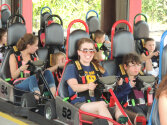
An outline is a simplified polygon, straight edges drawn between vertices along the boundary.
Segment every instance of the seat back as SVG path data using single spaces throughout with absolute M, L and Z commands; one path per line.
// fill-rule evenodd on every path
M 57 52 L 62 51 L 62 47 L 64 44 L 64 32 L 62 20 L 58 15 L 51 15 L 46 19 L 45 24 L 46 22 L 45 27 L 45 46 L 48 50 L 48 65 L 50 65 L 50 58 L 52 54 Z M 55 22 L 54 22 L 49 25 L 47 24 L 48 20 L 49 20 L 53 17 L 55 17 L 59 18 L 60 22 L 61 22 L 60 24 Z
M 138 22 L 134 24 L 134 39 L 137 40 L 135 39 L 140 39 L 149 38 L 149 28 L 148 23 L 142 20 L 140 21 L 138 21 Z
M 24 23 L 16 22 L 15 23 L 8 25 L 7 32 L 7 44 L 8 48 L 5 52 L 5 53 L 1 67 L 0 72 L 0 74 L 1 78 L 5 79 L 7 78 L 11 78 L 9 64 L 9 58 L 11 53 L 13 53 L 13 48 L 12 48 L 15 44 L 16 46 L 17 41 L 22 37 L 23 37 L 26 32 L 25 21 Z M 9 19 L 11 19 L 15 16 L 10 17 L 12 18 L 9 17 Z M 18 16 L 20 16 L 24 19 L 21 15 Z
M 135 51 L 135 47 L 134 38 L 132 34 L 132 28 L 130 24 L 125 20 L 120 20 L 116 22 L 113 25 L 111 33 L 111 44 L 113 45 L 111 51 L 111 57 L 112 61 L 113 59 L 115 60 L 116 68 L 113 70 L 117 70 L 115 71 L 118 72 L 118 65 L 122 63 L 123 56 L 128 54 L 130 53 L 134 53 Z M 129 31 L 125 30 L 119 30 L 115 33 L 116 26 L 121 23 L 124 23 L 128 25 L 129 29 Z
M 143 14 L 137 14 L 134 19 L 134 28 L 133 26 L 134 32 L 134 37 L 136 46 L 136 50 L 138 54 L 141 54 L 143 51 L 142 40 L 146 39 L 144 38 L 149 38 L 149 27 L 147 21 L 147 17 Z M 144 16 L 145 20 L 146 21 L 142 20 L 141 20 L 137 22 L 135 22 L 135 19 L 139 16 L 141 15 Z
M 90 16 L 86 21 L 89 28 L 90 35 L 91 34 L 96 32 L 96 30 L 100 30 L 100 23 L 98 18 L 96 17 L 98 16 Z
M 106 70 L 104 71 L 108 71 L 106 72 L 111 76 L 118 74 L 117 73 L 117 68 L 115 60 L 103 60 L 105 61 L 101 61 L 101 63 L 102 67 Z
M 85 31 L 81 30 L 77 30 L 73 31 L 70 35 L 68 45 L 68 57 L 69 59 L 74 60 L 78 58 L 77 52 L 76 48 L 77 50 L 77 44 L 78 40 L 80 40 L 82 38 L 91 38 L 89 36 Z
M 136 52 L 135 51 L 135 45 L 133 35 L 128 31 L 119 31 L 115 33 L 113 41 L 113 57 L 117 58 L 122 57 L 127 54 L 132 53 Z
M 100 30 L 100 22 L 98 17 L 98 13 L 94 10 L 89 10 L 86 15 L 86 22 L 89 28 L 89 30 L 90 38 L 94 40 L 95 38 L 94 37 L 94 32 L 95 34 L 96 30 Z M 90 12 L 93 12 L 97 15 L 95 16 L 89 16 L 88 18 L 88 16 Z
M 43 7 L 40 12 L 40 29 L 44 29 L 45 27 L 45 22 L 47 18 L 51 15 L 52 15 L 52 12 L 50 8 L 46 6 L 47 7 Z M 50 10 L 43 13 L 44 8 L 45 10 L 47 9 Z
M 8 19 L 11 15 L 11 13 L 9 5 L 6 4 L 2 4 L 0 8 L 1 14 L 1 20 L 2 28 L 5 28 L 6 30 L 7 26 L 7 21 Z M 1 9 L 3 6 L 7 6 L 7 8 L 1 10 Z

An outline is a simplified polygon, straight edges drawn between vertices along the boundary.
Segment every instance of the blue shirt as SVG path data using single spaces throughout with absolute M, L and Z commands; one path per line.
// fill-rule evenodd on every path
M 66 83 L 67 85 L 67 80 L 72 79 L 72 78 L 77 79 L 78 82 L 79 80 L 79 76 L 78 71 L 75 65 L 73 64 L 69 64 L 69 66 L 68 64 L 64 73 Z M 92 65 L 88 66 L 85 66 L 81 64 L 82 67 L 86 76 L 86 79 L 87 83 L 94 82 L 96 79 L 95 70 L 94 72 L 94 67 Z M 82 102 L 86 101 L 85 97 L 78 97 L 70 102 L 73 104 L 75 104 L 77 102 Z M 68 88 L 69 96 L 73 96 L 72 95 L 76 94 L 76 91 L 75 93 L 69 85 L 68 84 Z M 104 76 L 108 76 L 108 73 L 106 72 L 102 75 Z M 95 101 L 95 98 L 93 97 L 91 97 L 91 101 Z

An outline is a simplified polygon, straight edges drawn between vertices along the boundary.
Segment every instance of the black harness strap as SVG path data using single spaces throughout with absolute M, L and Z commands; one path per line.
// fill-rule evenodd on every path
M 85 74 L 83 69 L 79 61 L 74 61 L 74 63 L 78 71 L 79 77 L 79 81 L 78 79 L 79 84 L 86 84 L 87 83 Z M 78 93 L 78 95 L 79 97 L 84 96 L 85 97 L 87 102 L 90 102 L 90 97 L 88 89 L 87 91 L 82 92 Z M 101 76 L 101 73 L 97 67 L 94 63 L 91 63 L 92 67 L 94 68 L 96 79 Z M 99 100 L 101 96 L 98 90 L 96 88 L 94 92 L 94 93 L 96 100 Z
M 131 89 L 133 90 L 132 91 L 128 96 L 130 100 L 129 102 L 125 102 L 123 105 L 124 108 L 125 106 L 125 109 L 128 105 L 128 103 L 131 105 L 135 106 L 135 102 L 136 104 L 139 103 L 138 100 L 135 95 L 134 90 L 139 90 L 137 89 L 139 88 L 135 87 Z M 129 83 L 129 79 L 127 74 L 124 69 L 122 64 L 120 64 L 119 67 L 121 74 L 121 76 L 127 84 Z M 141 70 L 139 74 L 141 75 L 145 75 L 144 74 Z

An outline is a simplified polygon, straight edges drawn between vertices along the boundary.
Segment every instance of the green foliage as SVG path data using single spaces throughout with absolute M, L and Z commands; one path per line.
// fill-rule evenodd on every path
M 166 23 L 167 21 L 167 1 L 165 0 L 142 0 L 142 12 L 148 16 L 148 20 L 151 21 L 155 22 Z
M 43 7 L 47 6 L 51 8 L 53 14 L 59 15 L 62 19 L 63 21 L 63 25 L 64 29 L 67 29 L 69 23 L 75 19 L 81 19 L 85 21 L 86 15 L 87 12 L 92 9 L 97 11 L 100 16 L 101 8 L 101 0 L 33 0 L 33 31 L 38 31 L 40 27 L 40 12 Z M 78 23 L 74 25 L 73 28 L 75 28 L 80 27 L 78 28 L 84 27 L 80 24 Z M 45 11 L 49 12 L 49 10 L 48 9 L 44 9 L 43 14 Z M 94 13 L 90 13 L 89 15 L 95 15 Z

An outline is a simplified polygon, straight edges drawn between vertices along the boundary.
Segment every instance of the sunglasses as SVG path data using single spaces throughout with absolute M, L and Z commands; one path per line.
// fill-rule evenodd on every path
M 95 49 L 82 49 L 79 51 L 81 51 L 86 54 L 87 52 L 88 54 L 88 52 L 92 54 L 95 53 Z

